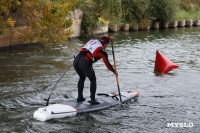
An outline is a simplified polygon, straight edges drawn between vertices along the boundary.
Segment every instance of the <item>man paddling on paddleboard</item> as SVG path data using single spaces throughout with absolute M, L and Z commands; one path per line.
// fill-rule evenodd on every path
M 91 101 L 89 102 L 92 104 L 97 104 L 101 103 L 99 102 L 95 99 L 96 89 L 96 78 L 95 73 L 93 69 L 92 64 L 96 62 L 100 59 L 103 58 L 103 60 L 107 68 L 116 75 L 118 75 L 118 74 L 110 63 L 108 59 L 108 55 L 105 49 L 108 45 L 110 40 L 114 40 L 115 38 L 113 35 L 112 36 L 106 37 L 101 37 L 100 40 L 94 39 L 93 39 L 86 43 L 84 47 L 82 48 L 80 52 L 75 58 L 73 63 L 74 67 L 80 78 L 78 82 L 78 96 L 77 101 L 80 102 L 85 101 L 85 99 L 83 96 L 84 80 L 85 82 L 86 77 L 88 77 L 91 83 L 90 84 Z

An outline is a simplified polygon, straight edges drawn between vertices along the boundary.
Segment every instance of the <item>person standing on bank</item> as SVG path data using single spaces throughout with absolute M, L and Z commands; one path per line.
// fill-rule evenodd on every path
M 80 102 L 85 101 L 85 99 L 83 96 L 84 83 L 87 76 L 89 78 L 90 82 L 90 87 L 91 99 L 90 103 L 93 104 L 101 104 L 95 99 L 96 89 L 96 78 L 95 73 L 93 69 L 92 64 L 99 60 L 99 59 L 103 58 L 103 60 L 107 68 L 117 76 L 118 76 L 118 73 L 113 67 L 110 63 L 108 59 L 108 55 L 105 49 L 108 45 L 110 40 L 114 40 L 115 38 L 112 34 L 112 36 L 106 37 L 105 36 L 100 38 L 100 40 L 94 39 L 93 39 L 86 43 L 84 47 L 82 48 L 80 52 L 75 58 L 73 63 L 74 67 L 80 78 L 78 82 L 78 96 L 77 101 Z

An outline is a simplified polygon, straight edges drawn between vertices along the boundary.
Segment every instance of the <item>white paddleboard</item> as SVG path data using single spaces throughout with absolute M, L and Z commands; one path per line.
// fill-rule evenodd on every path
M 75 116 L 78 114 L 83 113 L 87 113 L 104 109 L 117 105 L 121 104 L 119 100 L 119 96 L 118 93 L 115 93 L 111 94 L 97 94 L 96 100 L 97 99 L 100 103 L 101 104 L 91 104 L 87 101 L 90 101 L 90 99 L 88 96 L 85 101 L 81 102 L 77 102 L 77 100 L 75 99 L 70 99 L 63 103 L 59 104 L 53 104 L 46 107 L 39 108 L 39 109 L 34 112 L 33 117 L 38 120 L 41 121 L 46 121 L 51 119 L 68 117 L 69 116 Z M 124 103 L 133 100 L 137 100 L 139 96 L 139 92 L 133 91 L 128 91 L 126 92 L 121 92 L 122 103 Z

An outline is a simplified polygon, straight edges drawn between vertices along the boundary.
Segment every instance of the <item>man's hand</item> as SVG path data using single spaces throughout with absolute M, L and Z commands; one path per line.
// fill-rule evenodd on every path
M 118 76 L 118 71 L 117 72 L 116 70 L 115 75 Z
M 108 37 L 111 39 L 109 40 L 114 40 L 116 38 L 114 37 L 116 36 L 112 35 Z

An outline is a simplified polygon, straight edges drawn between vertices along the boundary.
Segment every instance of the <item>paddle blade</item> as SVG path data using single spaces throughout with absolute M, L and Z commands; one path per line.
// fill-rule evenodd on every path
M 49 102 L 51 95 L 50 95 L 47 100 L 46 105 L 47 107 L 49 104 Z
M 156 53 L 156 57 L 155 62 L 154 71 L 158 71 L 163 74 L 164 74 L 174 69 L 179 67 L 179 66 L 169 60 L 165 57 L 157 50 Z

